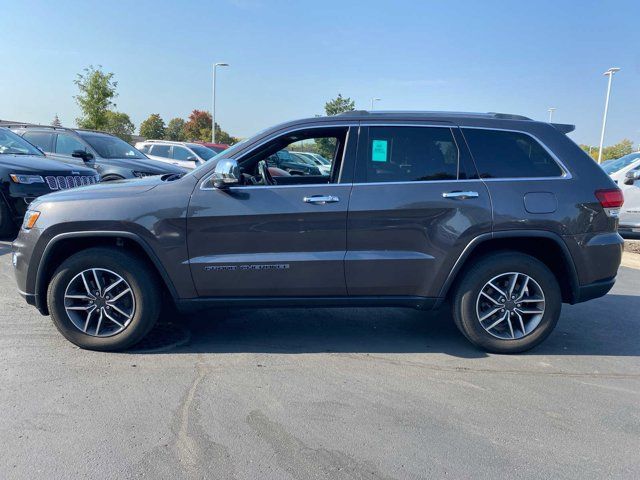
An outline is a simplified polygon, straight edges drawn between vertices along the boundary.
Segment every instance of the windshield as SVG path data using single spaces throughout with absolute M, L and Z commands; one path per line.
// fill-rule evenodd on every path
M 0 128 L 0 154 L 31 155 L 43 156 L 43 153 L 34 146 L 16 134 L 3 128 Z
M 109 159 L 126 158 L 130 158 L 143 159 L 147 158 L 146 156 L 129 144 L 117 137 L 108 135 L 96 134 L 88 132 L 79 132 L 82 138 L 98 153 L 100 157 Z
M 602 166 L 603 170 L 608 174 L 614 173 L 626 167 L 635 161 L 640 159 L 640 153 L 626 155 L 618 159 L 612 161 Z
M 210 148 L 198 145 L 190 145 L 191 150 L 195 152 L 198 156 L 206 161 L 210 159 L 216 155 L 217 153 L 215 152 L 211 149 Z

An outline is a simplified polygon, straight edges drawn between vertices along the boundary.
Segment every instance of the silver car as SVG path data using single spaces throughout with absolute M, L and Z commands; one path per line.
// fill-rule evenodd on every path
M 623 192 L 624 198 L 624 203 L 621 209 L 620 214 L 619 231 L 630 236 L 640 236 L 640 152 L 635 152 L 608 163 L 602 166 L 603 170 L 609 174 Z

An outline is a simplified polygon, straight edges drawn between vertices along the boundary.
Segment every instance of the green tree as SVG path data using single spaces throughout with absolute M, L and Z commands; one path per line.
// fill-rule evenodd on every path
M 633 142 L 628 139 L 623 139 L 623 140 L 613 145 L 603 147 L 602 157 L 602 161 L 613 159 L 616 159 L 633 152 Z M 599 146 L 593 146 L 582 144 L 579 146 L 595 160 L 597 160 L 599 151 Z
M 111 111 L 107 111 L 105 115 L 106 121 L 106 125 L 102 130 L 115 135 L 119 137 L 127 142 L 131 142 L 135 130 L 135 126 L 128 115 L 126 113 Z
M 185 141 L 185 136 L 184 131 L 185 121 L 181 118 L 172 118 L 168 123 L 165 129 L 164 135 L 164 139 L 168 140 L 177 141 Z
M 166 129 L 164 121 L 159 114 L 151 114 L 148 118 L 141 123 L 139 132 L 141 136 L 147 139 L 163 139 L 165 135 L 165 131 Z
M 83 70 L 84 73 L 77 74 L 77 78 L 74 82 L 77 86 L 80 93 L 74 97 L 82 112 L 82 116 L 76 119 L 77 125 L 81 128 L 104 130 L 108 123 L 108 113 L 112 108 L 116 106 L 113 100 L 117 95 L 116 90 L 117 82 L 113 80 L 114 74 L 103 72 L 101 65 L 96 68 L 89 66 Z
M 216 143 L 231 145 L 238 143 L 239 139 L 230 135 L 230 134 L 225 131 L 221 129 L 220 125 L 216 122 L 215 126 L 216 138 Z
M 184 134 L 187 140 L 192 141 L 211 141 L 211 124 L 212 118 L 210 113 L 206 111 L 193 110 L 184 126 Z
M 51 121 L 51 126 L 57 127 L 61 127 L 62 125 L 60 120 L 57 114 L 56 113 L 52 122 Z
M 343 97 L 340 93 L 336 98 L 329 101 L 325 104 L 325 112 L 327 116 L 337 115 L 337 114 L 349 111 L 355 110 L 355 103 L 352 99 L 348 97 Z
M 336 98 L 329 100 L 325 105 L 325 112 L 327 116 L 332 116 L 341 113 L 355 110 L 355 103 L 350 97 L 343 97 L 340 93 Z M 319 138 L 315 140 L 316 150 L 319 154 L 331 161 L 333 157 L 336 146 L 336 142 L 335 138 Z

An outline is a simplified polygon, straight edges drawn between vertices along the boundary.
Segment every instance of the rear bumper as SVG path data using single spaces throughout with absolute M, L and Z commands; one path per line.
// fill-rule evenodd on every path
M 615 283 L 616 278 L 614 276 L 613 278 L 601 280 L 585 285 L 580 285 L 578 288 L 575 303 L 579 303 L 604 296 L 611 290 Z

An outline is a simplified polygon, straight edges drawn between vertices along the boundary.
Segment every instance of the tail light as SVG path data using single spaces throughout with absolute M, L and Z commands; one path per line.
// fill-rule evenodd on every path
M 596 197 L 608 216 L 613 217 L 619 217 L 620 207 L 624 204 L 624 199 L 622 191 L 616 188 L 617 189 L 603 189 L 595 191 L 595 197 Z

